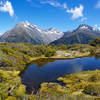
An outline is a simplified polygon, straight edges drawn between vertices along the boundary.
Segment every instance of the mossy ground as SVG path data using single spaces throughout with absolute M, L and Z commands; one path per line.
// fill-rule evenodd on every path
M 25 88 L 26 89 L 24 85 L 21 84 L 21 80 L 19 76 L 17 75 L 21 72 L 17 71 L 12 71 L 14 72 L 10 71 L 4 71 L 0 70 L 0 100 L 6 100 L 4 99 L 10 100 L 6 98 L 12 98 L 10 97 L 14 98 L 11 100 L 14 100 L 15 97 L 15 100 L 20 99 L 22 99 L 25 95 L 25 90 L 26 92 Z
M 69 97 L 72 99 L 70 100 L 74 100 L 75 98 L 80 96 L 80 99 L 77 99 L 80 100 L 82 99 L 83 100 L 82 98 L 86 98 L 84 100 L 96 100 L 98 97 L 100 100 L 100 71 L 98 70 L 94 70 L 96 71 L 92 71 L 80 72 L 74 74 L 68 75 L 64 77 L 59 77 L 58 80 L 59 81 L 63 82 L 65 85 L 63 86 L 57 83 L 42 83 L 41 87 L 41 91 L 45 94 L 53 95 L 57 94 L 55 95 L 59 96 L 63 95 L 63 97 L 66 93 L 67 97 Z M 67 98 L 65 99 L 67 100 Z

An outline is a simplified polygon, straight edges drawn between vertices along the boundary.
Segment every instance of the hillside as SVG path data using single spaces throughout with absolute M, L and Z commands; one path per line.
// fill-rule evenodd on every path
M 89 40 L 92 40 L 97 37 L 100 37 L 100 31 L 93 28 L 93 27 L 83 24 L 81 25 L 76 29 L 72 31 L 66 32 L 65 31 L 65 35 L 61 38 L 57 40 L 56 39 L 53 43 L 52 41 L 52 44 L 75 44 L 76 43 L 87 44 Z

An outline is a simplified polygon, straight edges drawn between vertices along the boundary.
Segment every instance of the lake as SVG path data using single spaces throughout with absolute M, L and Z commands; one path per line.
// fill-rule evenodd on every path
M 40 88 L 40 84 L 44 82 L 57 82 L 57 78 L 59 77 L 63 77 L 63 76 L 77 72 L 85 71 L 90 70 L 94 70 L 99 69 L 100 71 L 100 60 L 99 58 L 91 57 L 83 57 L 83 58 L 67 59 L 60 60 L 50 59 L 42 59 L 34 61 L 33 62 L 32 64 L 27 67 L 27 68 L 21 76 L 22 80 L 22 83 L 26 85 L 27 89 L 27 92 L 32 92 L 33 90 L 36 91 Z

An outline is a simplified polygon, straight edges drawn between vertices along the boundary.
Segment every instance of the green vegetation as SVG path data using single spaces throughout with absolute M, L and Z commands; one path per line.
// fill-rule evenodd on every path
M 67 76 L 58 78 L 58 81 L 63 84 L 64 85 L 62 85 L 58 83 L 45 83 L 41 84 L 41 87 L 37 94 L 27 94 L 26 89 L 26 87 L 21 83 L 21 79 L 19 76 L 19 75 L 22 70 L 23 72 L 26 66 L 27 68 L 27 64 L 31 63 L 31 61 L 41 66 L 49 62 L 47 58 L 53 58 L 49 60 L 52 62 L 55 61 L 56 57 L 57 59 L 62 58 L 70 58 L 81 57 L 85 56 L 94 55 L 98 58 L 99 55 L 100 57 L 100 38 L 96 38 L 95 40 L 90 41 L 90 44 L 80 44 L 68 45 L 64 45 L 60 44 L 56 46 L 57 45 L 36 45 L 20 43 L 0 43 L 0 100 L 49 100 L 47 99 L 52 100 L 76 100 L 78 97 L 78 100 L 100 100 L 99 95 L 100 97 L 100 71 L 96 70 L 97 71 L 90 71 L 72 74 Z M 63 53 L 67 54 L 66 53 L 74 54 L 70 57 L 65 57 L 61 55 L 58 57 L 57 57 L 61 51 L 62 55 Z M 37 63 L 36 63 L 37 61 L 36 60 L 40 61 Z
M 66 87 L 70 89 L 68 91 L 69 95 L 70 93 L 74 93 L 78 91 L 79 93 L 81 90 L 81 93 L 86 93 L 85 90 L 88 89 L 93 88 L 92 87 L 93 85 L 98 87 L 99 84 L 100 86 L 100 71 L 96 70 L 97 71 L 89 71 L 78 73 L 73 74 L 66 76 L 63 78 L 58 78 L 59 81 L 61 81 L 66 84 Z M 91 87 L 89 88 L 88 87 L 91 85 Z
M 51 46 L 43 45 L 34 45 L 30 44 L 16 43 L 17 44 L 13 43 L 1 43 L 0 46 L 0 69 L 5 70 L 12 70 L 23 71 L 25 69 L 26 65 L 27 64 L 31 62 L 31 58 L 34 57 L 46 56 L 47 57 L 53 56 L 56 52 L 55 49 L 54 50 Z
M 65 99 L 63 100 L 75 100 L 76 97 L 78 97 L 78 100 L 96 100 L 100 99 L 99 97 L 100 95 L 100 71 L 96 70 L 97 71 L 91 71 L 81 72 L 65 76 L 66 77 L 62 77 L 58 78 L 58 81 L 60 81 L 64 84 L 63 86 L 57 83 L 42 83 L 41 88 L 42 93 L 44 93 L 41 95 L 44 95 L 44 98 L 48 93 L 50 97 L 51 96 L 55 95 L 60 97 L 61 96 L 65 96 L 65 94 L 67 95 Z M 69 98 L 71 99 L 68 99 Z
M 92 53 L 97 57 L 99 57 L 100 55 L 100 38 L 97 37 L 96 39 L 90 41 L 89 44 L 95 48 L 91 50 L 93 51 L 90 53 Z
M 100 38 L 98 37 L 93 40 L 89 41 L 89 44 L 93 46 L 95 46 L 99 45 L 100 47 Z
M 46 57 L 50 57 L 55 55 L 56 51 L 57 50 L 54 50 L 47 48 L 48 49 L 45 54 Z
M 6 100 L 4 99 L 11 100 L 19 100 L 17 99 L 22 100 L 23 99 L 25 95 L 25 90 L 26 92 L 25 87 L 25 86 L 21 84 L 21 80 L 19 76 L 18 77 L 19 71 L 12 71 L 14 72 L 10 71 L 4 71 L 0 70 L 0 100 Z

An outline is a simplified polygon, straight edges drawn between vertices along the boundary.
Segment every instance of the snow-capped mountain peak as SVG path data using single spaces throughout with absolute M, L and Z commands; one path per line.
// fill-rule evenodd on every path
M 37 25 L 33 25 L 28 22 L 29 21 L 25 21 L 19 24 L 16 25 L 22 25 L 23 28 L 23 25 L 26 29 L 31 30 L 35 29 L 36 31 L 41 32 L 45 34 L 54 34 L 63 35 L 63 32 L 61 32 L 55 28 L 50 28 L 45 30 L 41 30 Z
M 63 35 L 63 32 L 61 32 L 55 28 L 50 28 L 46 30 L 44 30 L 45 35 L 46 34 L 54 34 Z
M 78 28 L 80 30 L 84 30 L 88 29 L 89 30 L 93 30 L 93 27 L 90 26 L 85 24 L 81 24 Z
M 31 24 L 27 21 L 23 21 L 25 22 L 19 23 L 21 24 L 25 27 L 27 27 Z
M 37 25 L 33 25 L 28 22 L 29 21 L 25 21 L 19 24 L 16 25 L 22 25 L 22 27 L 25 26 L 23 27 L 29 30 L 33 30 L 34 29 L 40 32 L 42 31 Z
M 93 30 L 96 31 L 100 31 L 100 29 L 99 25 L 95 24 L 97 25 L 94 25 Z
M 56 40 L 62 37 L 64 33 L 57 30 L 58 29 L 53 28 L 45 30 L 40 29 L 38 26 L 30 24 L 28 21 L 23 21 L 25 22 L 22 22 L 18 24 L 16 24 L 16 26 L 2 35 L 2 39 L 1 37 L 0 41 L 5 42 L 5 41 L 10 42 L 27 42 L 35 44 L 43 44 L 41 43 L 45 44 L 43 43 L 47 44 L 54 41 L 55 40 Z
M 24 21 L 23 24 L 27 25 L 27 26 L 31 24 L 27 21 Z
M 32 25 L 30 26 L 40 32 L 42 32 L 42 30 L 36 25 Z
M 80 29 L 88 29 L 88 27 L 87 26 L 84 26 L 80 27 Z

